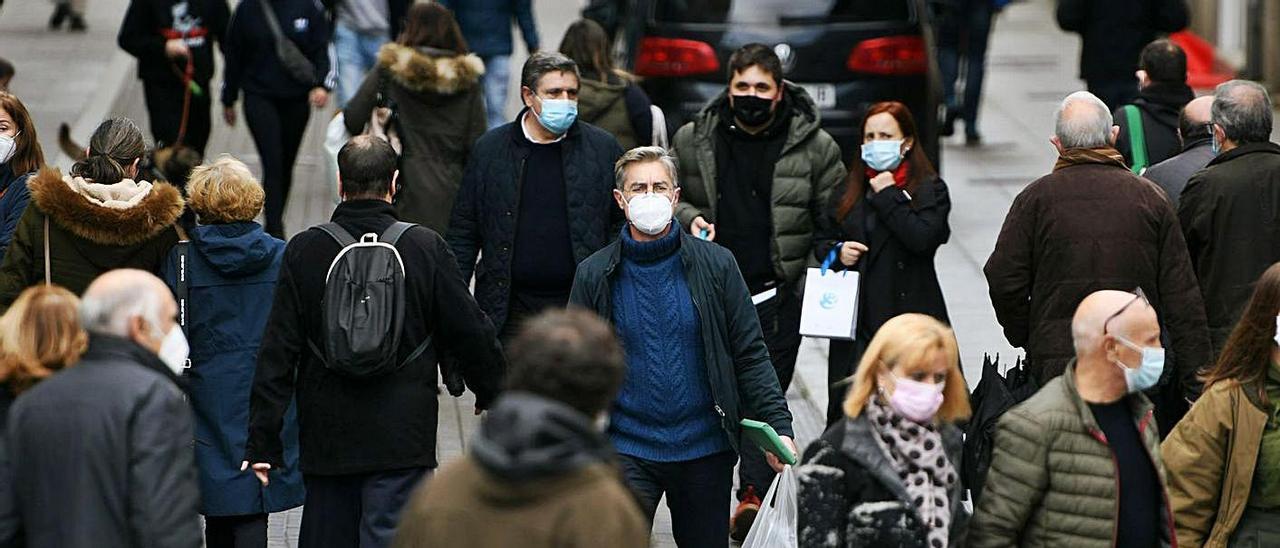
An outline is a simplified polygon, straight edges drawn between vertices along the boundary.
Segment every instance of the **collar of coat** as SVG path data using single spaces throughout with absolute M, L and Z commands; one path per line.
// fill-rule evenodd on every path
M 784 80 L 783 87 L 784 99 L 789 105 L 790 120 L 787 129 L 788 134 L 780 154 L 786 154 L 790 149 L 803 142 L 820 129 L 820 115 L 816 104 L 803 88 Z M 714 141 L 714 132 L 719 127 L 722 110 L 726 108 L 728 101 L 728 90 L 726 89 L 706 105 L 702 109 L 693 119 L 694 131 L 698 143 L 706 143 L 708 147 Z
M 1280 145 L 1270 142 L 1261 142 L 1259 143 L 1248 143 L 1240 145 L 1230 151 L 1222 152 L 1209 162 L 1208 166 L 1212 166 L 1228 162 L 1237 158 L 1254 153 L 1273 154 L 1280 154 Z
M 486 70 L 481 59 L 475 54 L 457 54 L 451 51 L 429 48 L 414 48 L 394 43 L 389 43 L 382 46 L 378 54 L 378 66 L 386 70 L 392 80 L 411 91 L 420 92 L 431 92 L 447 95 L 451 95 L 475 87 Z
M 124 180 L 113 185 L 101 185 L 76 177 L 64 176 L 55 168 L 44 168 L 28 182 L 32 202 L 57 225 L 76 236 L 95 243 L 110 245 L 134 245 L 148 240 L 172 226 L 184 210 L 184 202 L 178 190 L 167 183 Z
M 87 364 L 95 362 L 114 363 L 120 362 L 133 363 L 162 375 L 180 389 L 187 392 L 187 384 L 184 379 L 173 372 L 157 355 L 130 339 L 113 335 L 90 333 L 89 338 L 89 343 L 85 353 L 81 358 L 80 364 Z
M 1065 150 L 1059 157 L 1053 169 L 1054 172 L 1067 167 L 1091 164 L 1110 165 L 1124 169 L 1128 169 L 1123 156 L 1120 152 L 1111 146 L 1095 148 L 1073 148 Z
M 1086 429 L 1091 433 L 1102 433 L 1101 429 L 1088 403 L 1080 396 L 1075 371 L 1077 362 L 1073 357 L 1060 377 L 1064 392 L 1075 408 Z M 1150 426 L 1153 403 L 1143 394 L 1139 392 L 1125 396 L 1130 404 L 1133 415 L 1137 421 L 1140 436 L 1146 427 Z

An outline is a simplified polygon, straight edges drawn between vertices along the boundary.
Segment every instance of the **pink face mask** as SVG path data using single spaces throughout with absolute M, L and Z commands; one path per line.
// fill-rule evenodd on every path
M 944 400 L 942 391 L 945 384 L 929 384 L 900 377 L 890 372 L 895 382 L 895 389 L 888 399 L 889 405 L 901 415 L 917 423 L 924 423 L 932 420 Z

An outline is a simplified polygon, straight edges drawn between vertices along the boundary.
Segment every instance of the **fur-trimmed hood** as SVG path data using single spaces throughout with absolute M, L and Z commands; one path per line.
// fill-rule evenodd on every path
M 475 87 L 485 72 L 484 64 L 476 54 L 459 55 L 449 51 L 430 48 L 413 48 L 395 43 L 389 43 L 382 46 L 378 55 L 378 66 L 386 70 L 394 81 L 410 90 L 418 92 L 432 92 L 447 95 L 451 95 Z
M 78 177 L 63 176 L 57 168 L 45 168 L 27 182 L 32 202 L 57 225 L 77 236 L 95 243 L 110 245 L 134 245 L 150 239 L 173 225 L 184 209 L 184 201 L 176 188 L 164 182 L 151 183 L 126 179 L 111 185 L 97 184 Z

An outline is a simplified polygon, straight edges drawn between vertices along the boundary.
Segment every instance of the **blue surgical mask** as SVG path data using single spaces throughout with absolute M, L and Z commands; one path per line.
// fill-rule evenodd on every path
M 539 123 L 549 131 L 557 135 L 564 135 L 576 120 L 577 112 L 577 102 L 573 100 L 561 99 L 544 99 L 538 98 L 542 105 L 541 113 L 537 115 Z
M 902 148 L 904 140 L 874 140 L 861 145 L 861 158 L 868 167 L 878 172 L 892 171 L 900 165 L 903 159 Z
M 1138 369 L 1130 368 L 1118 360 L 1114 360 L 1115 364 L 1123 370 L 1129 394 L 1146 390 L 1155 385 L 1161 377 L 1163 372 L 1165 359 L 1165 352 L 1164 348 L 1142 347 L 1116 334 L 1115 338 L 1124 345 L 1141 352 L 1142 360 Z

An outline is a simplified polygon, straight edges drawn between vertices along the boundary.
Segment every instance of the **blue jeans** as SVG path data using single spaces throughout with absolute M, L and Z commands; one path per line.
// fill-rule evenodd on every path
M 489 128 L 493 128 L 509 121 L 505 113 L 507 86 L 510 73 L 510 55 L 499 55 L 482 58 L 486 69 L 482 83 L 487 115 L 487 123 Z
M 733 470 L 737 457 L 733 452 L 724 452 L 693 460 L 680 462 L 657 462 L 619 454 L 619 464 L 623 477 L 641 505 L 642 512 L 652 521 L 662 496 L 666 495 L 668 508 L 671 515 L 674 540 L 681 547 L 727 547 L 729 539 L 729 523 L 728 514 L 733 478 Z
M 943 80 L 944 99 L 948 113 L 957 112 L 965 122 L 966 137 L 978 137 L 977 120 L 981 93 L 985 72 L 985 61 L 993 15 L 989 0 L 978 0 L 959 4 L 947 13 L 939 23 L 938 38 L 938 61 Z M 963 100 L 956 93 L 956 85 L 963 65 L 964 75 Z
M 369 70 L 374 67 L 379 49 L 389 39 L 386 30 L 371 34 L 363 34 L 340 23 L 336 23 L 334 31 L 333 42 L 336 58 L 338 82 L 337 107 L 342 108 L 356 94 Z

